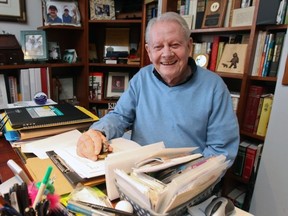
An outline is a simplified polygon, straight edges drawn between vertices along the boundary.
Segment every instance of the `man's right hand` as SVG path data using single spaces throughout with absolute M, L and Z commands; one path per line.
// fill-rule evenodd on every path
M 101 153 L 102 147 L 102 143 L 108 142 L 105 136 L 99 131 L 96 131 L 92 129 L 89 129 L 89 130 L 83 133 L 80 137 L 77 143 L 77 147 L 76 151 L 79 156 L 87 158 L 91 160 L 95 161 L 98 159 L 98 155 Z M 110 146 L 109 145 L 108 151 L 112 151 L 112 147 Z

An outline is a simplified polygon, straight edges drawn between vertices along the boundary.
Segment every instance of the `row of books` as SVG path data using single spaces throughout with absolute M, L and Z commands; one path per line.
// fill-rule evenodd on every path
M 244 69 L 246 52 L 248 44 L 247 40 L 249 35 L 243 34 L 245 35 L 241 35 L 221 36 L 214 36 L 212 42 L 193 42 L 193 50 L 191 55 L 195 60 L 197 65 L 199 62 L 198 56 L 202 54 L 206 55 L 207 61 L 205 65 L 199 65 L 205 67 L 212 71 L 234 73 L 244 73 Z
M 0 107 L 6 108 L 8 103 L 15 103 L 21 101 L 29 101 L 33 100 L 34 95 L 38 92 L 44 92 L 50 99 L 50 90 L 49 73 L 48 69 L 43 67 L 44 68 L 33 68 L 21 69 L 17 74 L 9 75 L 0 74 L 1 89 L 1 93 L 3 100 Z
M 192 29 L 196 29 L 214 27 L 229 27 L 243 25 L 251 25 L 253 17 L 255 2 L 256 1 L 228 0 L 214 3 L 216 2 L 212 0 L 205 1 L 207 0 L 178 0 L 178 4 L 177 8 L 178 12 L 187 22 L 188 26 Z M 248 24 L 246 23 L 247 19 L 247 14 L 245 21 L 239 22 L 239 14 L 243 14 L 248 12 L 249 17 L 248 21 L 249 20 Z M 212 6 L 217 8 L 212 10 Z M 252 11 L 253 13 L 249 13 Z
M 249 182 L 250 179 L 253 174 L 255 176 L 258 170 L 260 160 L 263 147 L 263 143 L 257 144 L 247 141 L 242 141 L 239 146 L 238 154 L 237 155 L 232 168 L 235 175 L 240 176 L 243 180 L 245 182 Z
M 259 31 L 258 35 L 256 48 L 254 61 L 253 66 L 252 75 L 255 76 L 265 77 L 267 76 L 272 77 L 276 77 L 278 72 L 278 68 L 284 40 L 286 33 L 284 32 L 279 32 L 275 33 L 266 31 Z
M 195 29 L 217 27 L 227 27 L 250 26 L 252 23 L 256 4 L 256 0 L 231 0 L 219 1 L 215 2 L 214 0 L 178 0 L 178 6 L 177 10 L 184 18 L 191 29 Z M 256 24 L 287 24 L 288 20 L 287 15 L 287 0 L 278 0 L 272 3 L 271 1 L 267 0 L 262 0 L 259 4 L 259 13 L 257 17 Z
M 273 102 L 273 94 L 266 94 L 263 86 L 262 86 L 253 85 L 249 87 L 249 89 L 247 101 L 244 118 L 242 130 L 251 133 L 261 136 L 265 137 L 267 130 L 268 125 L 271 111 Z

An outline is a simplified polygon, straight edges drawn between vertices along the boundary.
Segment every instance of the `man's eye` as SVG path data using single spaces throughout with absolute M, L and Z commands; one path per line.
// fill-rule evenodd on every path
M 174 50 L 175 49 L 179 48 L 180 45 L 178 44 L 174 44 L 171 46 Z
M 153 50 L 154 49 L 155 50 L 159 50 L 163 47 L 159 46 L 154 46 Z

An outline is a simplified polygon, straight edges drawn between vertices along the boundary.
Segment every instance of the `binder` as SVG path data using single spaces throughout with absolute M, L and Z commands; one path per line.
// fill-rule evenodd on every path
M 67 103 L 65 104 L 47 105 L 43 106 L 25 107 L 6 109 L 5 112 L 7 115 L 12 128 L 16 130 L 22 130 L 40 128 L 59 126 L 69 125 L 82 123 L 89 122 L 93 122 L 99 120 L 99 118 L 84 108 L 79 106 L 74 106 Z

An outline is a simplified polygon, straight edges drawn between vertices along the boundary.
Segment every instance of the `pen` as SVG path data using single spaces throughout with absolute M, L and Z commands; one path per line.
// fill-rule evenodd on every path
M 49 180 L 52 170 L 52 166 L 48 166 L 47 170 L 46 171 L 45 175 L 38 190 L 38 192 L 35 199 L 33 205 L 34 210 L 36 206 L 41 200 L 43 195 L 46 188 L 46 186 Z
M 75 202 L 83 205 L 87 207 L 89 207 L 93 209 L 102 211 L 107 212 L 113 213 L 117 215 L 131 216 L 135 214 L 124 211 L 108 207 L 107 207 L 100 205 L 93 204 L 81 201 L 77 201 Z M 71 202 L 70 200 L 69 202 Z

